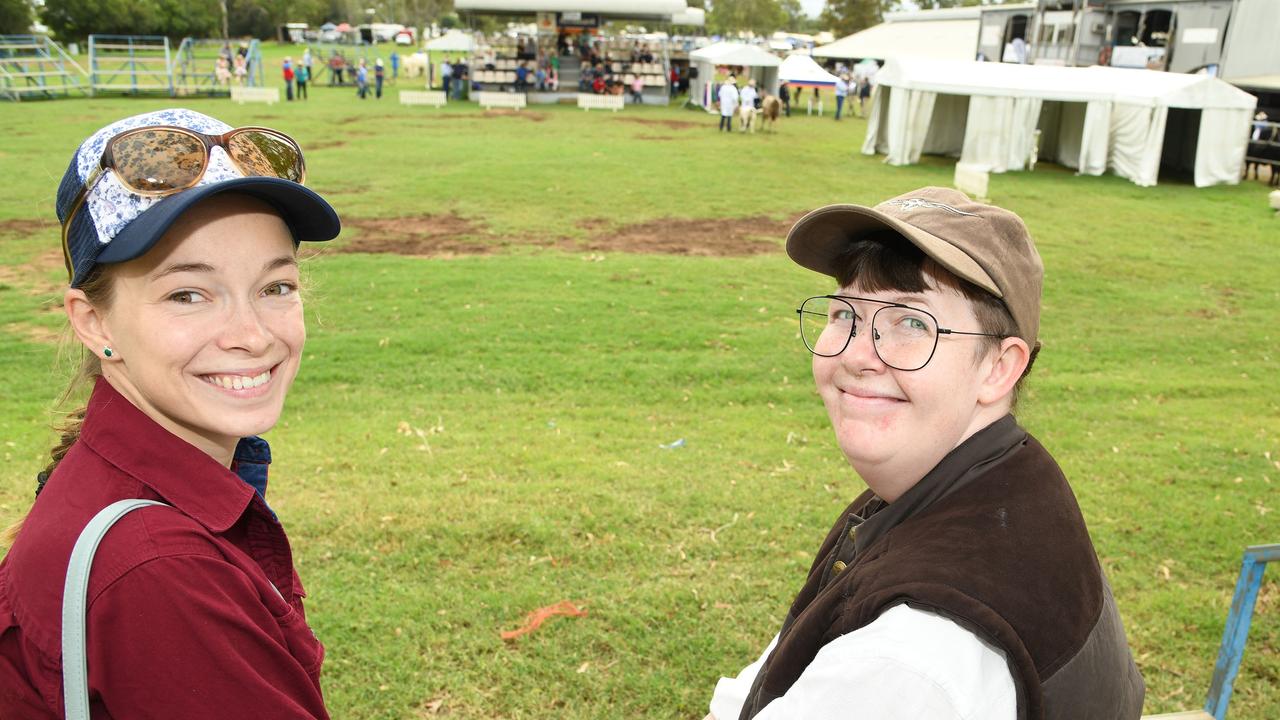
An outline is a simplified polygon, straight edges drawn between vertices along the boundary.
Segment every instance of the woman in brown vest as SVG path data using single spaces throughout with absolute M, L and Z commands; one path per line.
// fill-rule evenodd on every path
M 813 357 L 814 379 L 842 452 L 869 488 L 836 519 L 780 631 L 758 660 L 734 678 L 722 678 L 709 705 L 712 719 L 775 720 L 847 717 L 912 720 L 1053 718 L 1124 720 L 1139 717 L 1144 693 L 1115 605 L 1073 494 L 1052 456 L 1013 419 L 1018 387 L 1036 357 L 1043 267 L 1027 229 L 1018 216 L 948 189 L 924 188 L 871 207 L 837 204 L 810 212 L 790 231 L 786 250 L 796 263 L 836 279 L 836 293 L 804 299 L 798 310 L 802 340 Z

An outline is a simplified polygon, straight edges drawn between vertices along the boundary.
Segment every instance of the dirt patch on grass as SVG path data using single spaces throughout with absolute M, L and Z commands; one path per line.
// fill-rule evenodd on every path
M 543 122 L 548 118 L 547 113 L 527 111 L 519 111 L 512 109 L 500 109 L 488 109 L 480 116 L 486 119 L 490 119 L 504 117 L 515 117 L 527 120 L 533 122 Z
M 57 330 L 44 326 L 13 322 L 6 324 L 4 328 L 5 332 L 13 335 L 22 336 L 28 340 L 38 344 L 59 345 L 64 334 Z
M 65 264 L 60 247 L 46 250 L 29 262 L 16 265 L 0 265 L 0 284 L 6 285 L 21 289 L 29 296 L 37 296 L 56 292 L 62 289 L 65 278 Z M 0 235 L 5 233 L 0 229 Z M 56 271 L 58 275 L 52 275 Z M 60 277 L 55 281 L 54 277 Z
M 645 118 L 625 117 L 616 117 L 614 121 L 634 123 L 643 125 L 658 126 L 674 129 L 703 128 L 706 124 L 689 121 L 671 120 L 662 120 Z
M 779 252 L 780 242 L 794 222 L 789 219 L 779 220 L 761 216 L 735 219 L 697 219 L 663 218 L 636 224 L 598 230 L 584 241 L 566 241 L 565 246 L 574 250 L 684 255 L 695 256 L 744 256 Z
M 486 109 L 482 114 L 455 112 L 450 112 L 420 116 L 415 118 L 416 121 L 430 122 L 449 121 L 467 121 L 477 119 L 515 118 L 527 120 L 531 122 L 544 122 L 549 116 L 543 112 L 523 110 L 519 111 L 506 108 Z M 428 127 L 424 123 L 422 127 Z
M 56 223 L 51 220 L 35 219 L 24 219 L 20 218 L 0 221 L 0 236 L 21 236 L 32 235 L 50 231 L 58 227 Z
M 586 218 L 575 222 L 576 226 L 587 233 L 587 238 L 521 239 L 518 243 L 509 238 L 487 241 L 490 233 L 483 224 L 452 213 L 391 218 L 358 218 L 344 220 L 344 227 L 354 231 L 351 238 L 333 246 L 332 251 L 352 253 L 384 253 L 435 258 L 494 254 L 516 245 L 558 248 L 573 252 L 601 252 L 733 257 L 777 252 L 794 219 L 777 220 L 764 216 L 733 219 L 705 219 L 663 218 L 619 227 L 606 218 Z
M 347 143 L 342 140 L 334 140 L 332 141 L 327 141 L 313 142 L 308 144 L 306 150 L 319 150 L 344 147 Z
M 581 229 L 590 231 L 595 230 L 602 230 L 611 227 L 612 223 L 606 218 L 596 217 L 591 218 L 585 218 L 578 220 L 575 224 Z
M 344 226 L 358 231 L 355 236 L 334 249 L 340 252 L 381 253 L 432 257 L 489 254 L 496 250 L 497 246 L 467 239 L 484 232 L 483 228 L 470 220 L 453 213 L 392 218 L 361 218 L 344 220 Z
M 675 136 L 661 135 L 649 135 L 644 134 L 636 136 L 638 138 L 636 139 L 650 141 L 673 141 L 681 139 Z

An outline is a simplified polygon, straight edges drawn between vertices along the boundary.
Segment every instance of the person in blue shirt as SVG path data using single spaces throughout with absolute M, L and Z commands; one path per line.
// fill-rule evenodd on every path
M 359 62 L 356 71 L 356 76 L 357 94 L 360 99 L 365 99 L 368 91 L 368 71 L 365 60 L 362 58 Z

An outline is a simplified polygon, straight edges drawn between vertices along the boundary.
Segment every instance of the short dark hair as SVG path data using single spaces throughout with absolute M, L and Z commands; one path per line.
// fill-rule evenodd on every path
M 974 358 L 979 358 L 998 347 L 1002 338 L 1019 336 L 1019 328 L 1005 303 L 987 291 L 949 271 L 899 234 L 885 229 L 865 235 L 852 242 L 835 264 L 839 270 L 836 279 L 841 287 L 857 286 L 868 292 L 892 291 L 918 293 L 933 289 L 945 289 L 953 291 L 971 302 L 979 331 L 999 336 L 980 338 Z M 1041 347 L 1038 341 L 1030 351 L 1028 363 L 1012 392 L 1011 408 L 1016 407 L 1022 382 L 1030 372 Z

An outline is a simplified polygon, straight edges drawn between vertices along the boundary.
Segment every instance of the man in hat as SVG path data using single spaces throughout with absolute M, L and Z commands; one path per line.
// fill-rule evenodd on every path
M 835 279 L 835 292 L 802 300 L 798 309 L 801 339 L 813 358 L 813 375 L 841 451 L 869 488 L 836 518 L 779 632 L 760 657 L 734 678 L 721 678 L 710 704 L 711 716 L 719 720 L 827 718 L 1034 719 L 1126 720 L 1140 715 L 1145 688 L 1127 645 L 1120 617 L 1073 493 L 1053 457 L 1013 417 L 1019 387 L 1038 352 L 1043 266 L 1026 227 L 1015 214 L 943 188 L 923 188 L 871 207 L 832 204 L 805 215 L 789 232 L 786 251 L 796 263 Z

